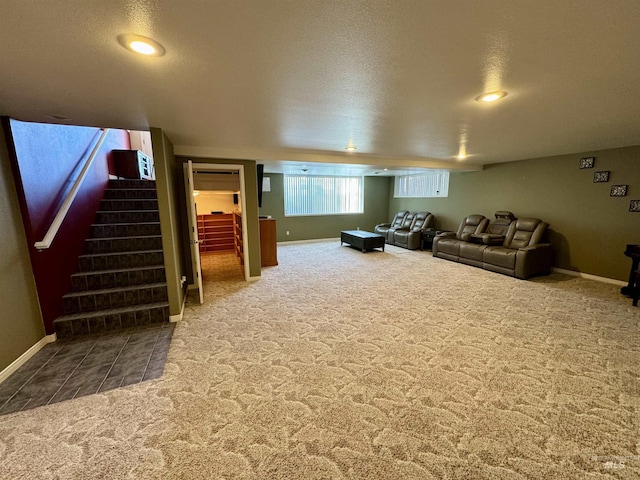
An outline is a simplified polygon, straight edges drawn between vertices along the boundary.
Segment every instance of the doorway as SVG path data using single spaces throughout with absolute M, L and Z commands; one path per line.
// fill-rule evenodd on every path
M 189 161 L 185 166 L 185 177 L 187 201 L 190 212 L 189 218 L 192 264 L 194 283 L 188 288 L 197 290 L 202 304 L 204 295 L 203 277 L 220 280 L 225 274 L 236 274 L 237 270 L 233 268 L 232 261 L 240 265 L 242 277 L 246 282 L 249 278 L 249 266 L 248 249 L 242 247 L 247 245 L 247 232 L 246 215 L 241 214 L 246 211 L 246 203 L 244 175 L 244 166 L 238 165 L 193 163 Z

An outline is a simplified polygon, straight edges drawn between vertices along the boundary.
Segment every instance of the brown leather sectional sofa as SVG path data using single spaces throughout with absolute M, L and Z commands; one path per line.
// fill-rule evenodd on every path
M 436 218 L 429 212 L 419 212 L 415 213 L 404 210 L 397 213 L 391 223 L 387 223 L 379 224 L 374 227 L 374 232 L 384 236 L 387 244 L 393 245 L 409 249 L 414 250 L 420 247 L 422 230 L 432 230 Z
M 471 215 L 462 220 L 457 232 L 449 232 L 437 235 L 434 239 L 432 248 L 433 256 L 463 263 L 523 279 L 538 275 L 546 275 L 550 273 L 553 264 L 554 252 L 552 245 L 545 241 L 548 224 L 536 218 L 515 218 L 511 212 L 497 211 L 495 223 L 489 226 L 489 220 L 482 215 Z

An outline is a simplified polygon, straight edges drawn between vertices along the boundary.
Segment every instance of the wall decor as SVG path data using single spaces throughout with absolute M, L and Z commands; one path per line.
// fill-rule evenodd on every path
M 579 167 L 580 169 L 593 168 L 595 163 L 595 157 L 584 157 L 580 159 Z
M 610 196 L 625 196 L 627 195 L 627 191 L 628 185 L 612 185 L 611 188 L 610 192 Z
M 594 176 L 593 181 L 594 183 L 607 182 L 609 181 L 609 176 L 610 172 L 608 171 L 602 171 L 598 172 L 594 172 Z
M 640 200 L 631 200 L 630 202 L 629 211 L 632 212 L 640 212 Z

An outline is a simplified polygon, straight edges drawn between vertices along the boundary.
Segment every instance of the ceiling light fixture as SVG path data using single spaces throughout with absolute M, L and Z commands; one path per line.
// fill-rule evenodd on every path
M 345 149 L 350 152 L 353 152 L 357 150 L 357 149 L 351 142 Z
M 154 40 L 140 35 L 132 34 L 123 34 L 118 36 L 118 43 L 125 48 L 130 51 L 147 56 L 161 56 L 165 54 L 165 49 L 161 44 Z
M 493 92 L 485 93 L 475 98 L 476 101 L 485 103 L 492 102 L 496 101 L 506 96 L 508 92 L 502 91 L 495 91 Z

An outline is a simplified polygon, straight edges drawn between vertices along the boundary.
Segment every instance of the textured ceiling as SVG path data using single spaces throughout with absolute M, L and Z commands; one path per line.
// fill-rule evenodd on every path
M 96 0 L 70 1 L 0 0 L 0 113 L 24 120 L 55 122 L 49 115 L 65 115 L 65 123 L 137 129 L 163 128 L 180 154 L 255 159 L 272 166 L 279 161 L 297 161 L 296 167 L 310 162 L 363 164 L 374 170 L 424 168 L 475 169 L 484 164 L 640 144 L 640 0 L 373 0 L 351 1 L 313 0 L 136 1 Z M 124 50 L 116 40 L 121 33 L 136 33 L 154 38 L 166 48 L 166 56 L 144 58 Z M 478 94 L 494 90 L 508 90 L 508 96 L 493 105 L 473 101 Z M 470 156 L 464 161 L 454 158 L 463 148 Z M 344 151 L 350 141 L 358 148 L 356 154 Z

